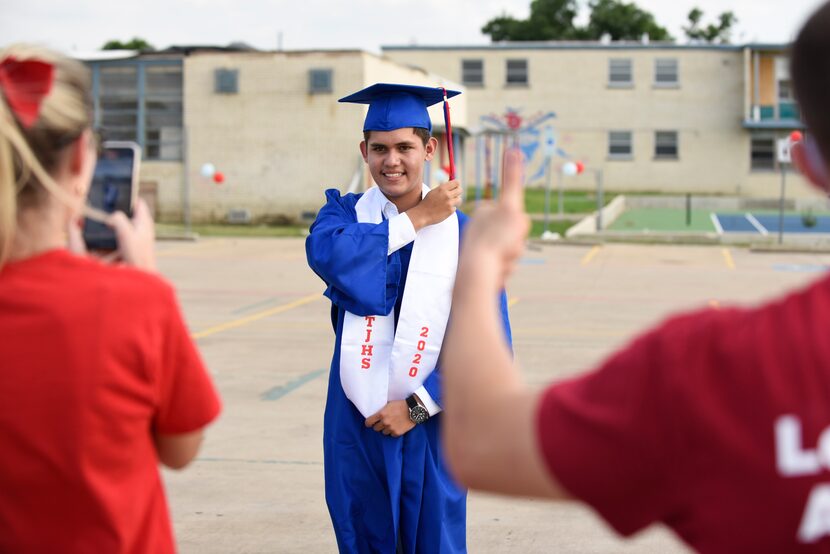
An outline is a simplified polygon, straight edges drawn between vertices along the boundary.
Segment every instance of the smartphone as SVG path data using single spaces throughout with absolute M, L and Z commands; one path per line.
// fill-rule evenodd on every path
M 137 143 L 126 141 L 105 141 L 102 146 L 102 150 L 97 161 L 87 201 L 89 205 L 107 213 L 114 213 L 117 209 L 130 217 L 138 195 L 138 180 L 141 151 Z M 83 236 L 88 250 L 97 250 L 112 251 L 117 249 L 117 243 L 114 231 L 105 224 L 85 218 Z

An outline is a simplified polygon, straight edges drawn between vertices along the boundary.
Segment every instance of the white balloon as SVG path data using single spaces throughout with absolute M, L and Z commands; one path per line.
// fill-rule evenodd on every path
M 212 178 L 216 171 L 215 166 L 210 163 L 206 163 L 202 165 L 200 171 L 201 175 L 206 178 Z
M 576 175 L 578 171 L 575 163 L 570 161 L 565 163 L 562 167 L 562 171 L 564 175 L 568 176 L 572 176 Z

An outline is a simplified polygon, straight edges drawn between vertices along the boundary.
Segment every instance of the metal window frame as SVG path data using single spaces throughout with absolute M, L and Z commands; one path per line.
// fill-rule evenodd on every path
M 777 159 L 776 137 L 771 134 L 760 134 L 750 136 L 750 171 L 774 171 L 778 170 L 779 166 Z M 755 165 L 755 153 L 758 151 L 754 148 L 756 141 L 769 141 L 770 146 L 769 150 L 771 165 L 767 165 L 759 166 Z
M 157 141 L 148 140 L 148 117 L 157 111 L 147 104 L 157 100 L 176 100 L 182 105 L 182 120 L 184 116 L 184 94 L 183 59 L 157 59 L 140 58 L 112 60 L 100 60 L 85 62 L 92 72 L 93 120 L 96 127 L 101 128 L 112 138 L 121 138 L 134 141 L 141 146 L 143 160 L 159 160 L 163 158 L 148 157 L 146 147 Z M 163 66 L 177 68 L 182 74 L 182 85 L 181 94 L 167 91 L 158 94 L 148 90 L 147 81 L 147 69 Z M 117 93 L 113 95 L 106 94 L 105 78 L 101 74 L 108 68 L 135 68 L 135 90 L 122 96 Z M 128 116 L 135 117 L 135 123 L 127 125 L 119 124 L 105 126 L 106 116 Z M 128 100 L 128 104 L 119 108 L 106 110 L 104 106 L 107 100 L 118 101 L 120 96 L 122 100 Z M 178 144 L 176 141 L 164 144 Z M 182 158 L 176 158 L 176 162 Z
M 222 68 L 214 68 L 214 93 L 217 94 L 230 95 L 239 93 L 239 70 L 235 68 Z
M 629 130 L 608 130 L 608 145 L 607 154 L 610 159 L 631 159 L 633 156 L 633 132 Z M 622 144 L 627 145 L 627 152 L 614 152 L 613 150 L 616 145 L 618 147 Z M 626 140 L 619 140 L 624 136 Z
M 331 68 L 312 68 L 308 70 L 308 94 L 329 94 L 333 92 L 333 88 L 334 70 Z M 325 82 L 318 81 L 320 77 L 325 77 Z
M 679 71 L 679 60 L 676 58 L 656 58 L 654 61 L 654 86 L 659 87 L 676 87 L 680 84 Z M 662 74 L 665 78 L 667 74 L 666 70 L 667 66 L 673 69 L 668 75 L 673 77 L 673 80 L 660 79 Z M 662 64 L 663 73 L 661 74 L 661 64 Z
M 656 159 L 679 159 L 679 133 L 675 130 L 656 130 L 654 136 L 655 140 L 654 157 Z M 674 149 L 674 153 L 660 153 L 659 148 L 665 148 L 669 147 Z M 664 139 L 662 146 L 661 144 L 661 134 L 664 138 L 671 137 L 672 139 L 668 145 Z
M 474 59 L 469 58 L 461 60 L 461 82 L 466 86 L 484 86 L 484 60 L 480 58 Z M 468 64 L 478 64 L 477 68 L 468 67 Z M 469 75 L 476 75 L 478 79 L 469 79 Z
M 608 58 L 608 85 L 611 87 L 630 87 L 634 85 L 633 76 L 633 62 L 632 58 Z M 626 67 L 627 80 L 615 79 L 615 74 L 619 77 L 621 67 Z
M 509 58 L 505 60 L 505 84 L 508 86 L 529 86 L 529 62 L 527 58 Z M 515 67 L 516 62 L 523 65 L 519 68 Z M 524 78 L 522 80 L 516 80 L 517 75 Z M 514 65 L 513 69 L 510 67 L 512 62 Z

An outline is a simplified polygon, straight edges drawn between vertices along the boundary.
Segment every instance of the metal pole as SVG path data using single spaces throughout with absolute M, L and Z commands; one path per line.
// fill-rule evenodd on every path
M 691 193 L 687 193 L 686 198 L 686 223 L 687 227 L 691 225 Z
M 475 137 L 475 200 L 477 204 L 481 200 L 482 190 L 482 152 L 484 148 L 484 136 L 480 135 Z
M 549 228 L 550 214 L 550 204 L 551 182 L 551 158 L 547 156 L 545 165 L 546 177 L 545 202 L 545 213 L 543 234 L 548 232 Z
M 557 173 L 558 185 L 558 214 L 563 217 L 564 214 L 564 197 L 563 174 L 561 167 Z
M 499 188 L 501 185 L 501 164 L 503 152 L 502 147 L 502 135 L 498 134 L 495 137 L 495 142 L 493 160 L 493 182 L 492 199 L 495 200 L 498 198 L 500 192 Z
M 597 206 L 596 229 L 598 232 L 603 230 L 602 211 L 604 206 L 603 197 L 603 174 L 601 169 L 596 170 L 597 182 Z
M 778 243 L 782 245 L 783 239 L 783 232 L 784 210 L 785 198 L 786 176 L 786 165 L 783 163 L 781 163 L 781 185 L 779 209 L 779 230 Z
M 464 189 L 464 196 L 463 200 L 466 201 L 469 193 L 466 186 L 467 182 L 466 165 L 466 154 L 464 146 L 462 143 L 460 134 L 456 133 L 453 138 L 454 140 L 454 152 L 456 152 L 458 156 L 458 162 L 457 177 L 461 182 Z
M 189 140 L 188 127 L 185 125 L 182 130 L 183 166 L 184 179 L 183 180 L 183 216 L 186 236 L 191 234 L 191 217 L 190 178 L 191 172 L 190 167 Z

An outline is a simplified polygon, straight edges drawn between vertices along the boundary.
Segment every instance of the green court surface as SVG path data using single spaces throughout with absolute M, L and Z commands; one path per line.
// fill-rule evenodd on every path
M 612 231 L 653 231 L 680 232 L 684 231 L 703 232 L 714 232 L 715 228 L 710 218 L 711 210 L 691 210 L 691 222 L 687 224 L 687 213 L 685 209 L 650 208 L 636 208 L 627 210 L 616 219 L 608 229 Z

